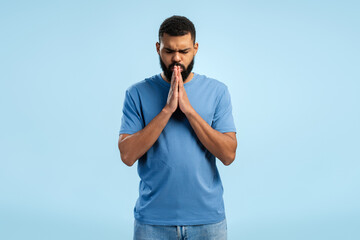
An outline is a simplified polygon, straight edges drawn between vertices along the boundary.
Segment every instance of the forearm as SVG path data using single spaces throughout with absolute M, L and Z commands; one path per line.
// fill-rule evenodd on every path
M 171 112 L 164 108 L 159 114 L 150 121 L 148 125 L 147 125 L 141 130 L 121 140 L 119 144 L 120 154 L 121 152 L 121 157 L 123 161 L 126 165 L 131 166 L 142 156 L 151 148 L 158 138 L 168 122 L 172 114 Z
M 237 144 L 236 140 L 227 135 L 220 132 L 214 129 L 194 110 L 192 111 L 186 114 L 186 115 L 192 127 L 201 143 L 205 146 L 204 147 L 216 157 L 223 162 L 224 165 L 229 165 L 234 161 L 235 157 Z

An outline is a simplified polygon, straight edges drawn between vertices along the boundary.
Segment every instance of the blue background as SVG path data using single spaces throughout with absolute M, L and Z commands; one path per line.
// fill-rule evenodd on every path
M 96 1 L 0 1 L 0 101 L 1 105 L 0 132 L 0 239 L 8 240 L 19 239 L 132 239 L 133 209 L 138 193 L 138 178 L 135 164 L 131 169 L 121 162 L 117 146 L 123 100 L 126 88 L 132 84 L 161 71 L 155 47 L 159 27 L 164 19 L 174 14 L 187 16 L 196 25 L 199 50 L 195 60 L 194 71 L 217 79 L 228 85 L 232 99 L 238 142 L 237 156 L 233 164 L 225 168 L 218 160 L 218 165 L 225 191 L 224 196 L 228 222 L 228 235 L 230 240 L 291 239 L 359 239 L 360 211 L 360 141 L 359 26 L 359 1 L 225 1 L 221 2 L 197 1 Z

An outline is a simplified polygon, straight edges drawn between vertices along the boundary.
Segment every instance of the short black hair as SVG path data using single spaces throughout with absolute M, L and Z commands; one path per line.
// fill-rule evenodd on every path
M 159 29 L 159 44 L 162 38 L 164 33 L 165 33 L 171 36 L 182 36 L 187 34 L 190 32 L 193 42 L 195 45 L 196 34 L 195 27 L 193 23 L 187 18 L 183 16 L 179 16 L 175 15 L 173 16 L 168 18 L 164 20 Z

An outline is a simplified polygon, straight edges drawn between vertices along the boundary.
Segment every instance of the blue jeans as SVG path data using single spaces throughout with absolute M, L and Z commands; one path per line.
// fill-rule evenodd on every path
M 227 240 L 227 227 L 226 218 L 224 220 L 218 223 L 212 224 L 198 225 L 176 226 L 150 225 L 141 223 L 135 220 L 134 227 L 134 240 Z

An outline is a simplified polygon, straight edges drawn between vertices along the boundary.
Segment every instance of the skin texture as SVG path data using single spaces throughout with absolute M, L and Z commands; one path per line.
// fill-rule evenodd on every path
M 184 83 L 190 82 L 195 73 L 190 73 L 187 79 L 183 80 L 181 74 L 182 66 L 187 68 L 190 63 L 196 55 L 198 48 L 198 43 L 193 44 L 190 33 L 186 35 L 182 36 L 171 36 L 165 33 L 161 39 L 161 43 L 156 43 L 156 49 L 160 57 L 167 67 L 175 63 L 174 70 L 171 79 L 167 79 L 163 71 L 161 75 L 163 80 L 171 83 L 166 104 L 160 113 L 146 126 L 141 130 L 133 134 L 122 134 L 119 136 L 118 147 L 120 151 L 120 155 L 122 160 L 126 165 L 131 166 L 142 156 L 149 150 L 158 138 L 172 115 L 178 107 L 185 115 L 201 143 L 216 157 L 225 165 L 230 165 L 235 159 L 237 145 L 237 141 L 235 132 L 222 133 L 212 128 L 192 107 L 184 87 Z
M 185 35 L 181 36 L 171 36 L 165 33 L 161 39 L 161 43 L 156 43 L 156 48 L 157 52 L 166 66 L 167 67 L 171 66 L 169 65 L 177 64 L 187 68 L 195 56 L 197 52 L 198 48 L 198 43 L 193 44 L 193 40 L 191 38 L 191 34 L 189 33 Z M 185 79 L 183 79 L 185 83 L 189 82 L 192 78 L 194 74 L 190 72 L 190 75 Z M 164 80 L 170 82 L 167 78 L 163 72 L 161 75 Z

